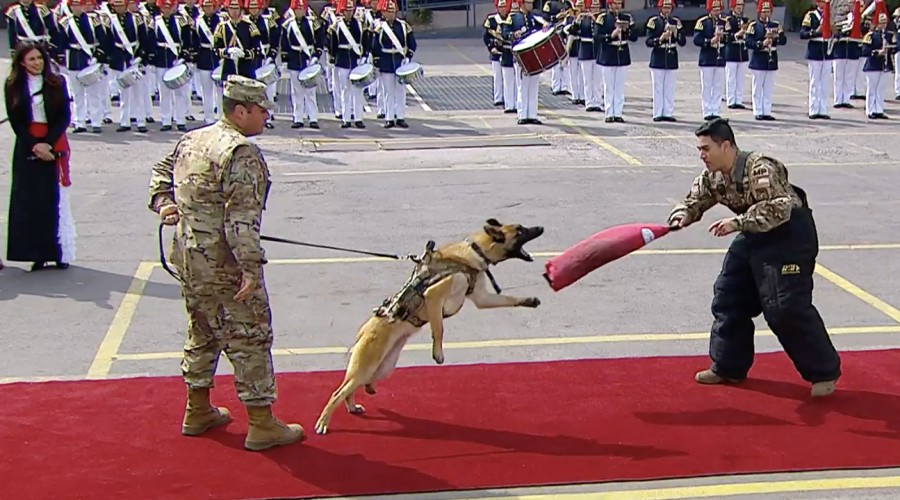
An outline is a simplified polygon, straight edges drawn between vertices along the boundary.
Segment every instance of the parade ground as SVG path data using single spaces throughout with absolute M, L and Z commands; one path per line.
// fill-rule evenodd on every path
M 745 110 L 721 109 L 735 127 L 739 148 L 767 152 L 787 164 L 792 182 L 807 191 L 821 242 L 813 298 L 843 359 L 844 375 L 831 398 L 811 402 L 809 387 L 794 370 L 761 316 L 757 319 L 756 364 L 742 387 L 702 387 L 693 381 L 694 372 L 707 368 L 713 285 L 731 237 L 715 238 L 705 228 L 730 212 L 717 206 L 690 228 L 662 238 L 554 293 L 542 277 L 545 260 L 606 227 L 627 223 L 662 223 L 702 169 L 692 131 L 702 123 L 696 47 L 681 48 L 674 123 L 652 122 L 649 60 L 643 37 L 632 49 L 623 123 L 604 123 L 605 113 L 591 113 L 550 92 L 548 73 L 541 85 L 539 114 L 544 125 L 522 125 L 492 102 L 490 64 L 479 38 L 422 39 L 416 54 L 426 75 L 409 87 L 407 129 L 384 129 L 372 110 L 363 129 L 340 129 L 326 94 L 319 94 L 320 130 L 291 129 L 286 93 L 279 96 L 275 127 L 257 138 L 273 175 L 262 234 L 317 244 L 402 255 L 421 252 L 428 240 L 453 243 L 480 229 L 486 219 L 545 227 L 544 235 L 527 246 L 535 261 L 502 263 L 492 271 L 504 294 L 541 298 L 540 308 L 479 310 L 471 304 L 445 323 L 445 365 L 433 363 L 427 328 L 412 338 L 393 377 L 379 383 L 377 395 L 357 395 L 367 414 L 355 418 L 340 405 L 325 436 L 314 434 L 314 422 L 341 378 L 357 329 L 382 301 L 400 289 L 412 269 L 412 262 L 278 243 L 267 243 L 266 283 L 273 311 L 279 398 L 273 410 L 283 421 L 302 423 L 309 438 L 302 443 L 258 453 L 241 450 L 247 416 L 235 397 L 230 364 L 223 358 L 212 402 L 229 406 L 235 421 L 198 439 L 179 435 L 185 395 L 179 366 L 187 321 L 178 283 L 159 265 L 158 217 L 147 209 L 150 168 L 176 144 L 178 132 L 159 132 L 158 106 L 149 133 L 115 133 L 115 123 L 99 134 L 72 134 L 72 206 L 78 233 L 77 259 L 69 269 L 27 272 L 31 263 L 5 262 L 9 168 L 0 168 L 0 248 L 6 267 L 0 273 L 0 391 L 6 400 L 0 418 L 0 476 L 20 478 L 0 485 L 2 498 L 299 498 L 374 495 L 386 498 L 449 499 L 899 498 L 900 494 L 900 283 L 900 199 L 895 198 L 900 174 L 900 101 L 894 100 L 893 82 L 885 82 L 889 120 L 867 120 L 863 100 L 852 100 L 857 109 L 831 109 L 831 121 L 807 118 L 807 71 L 799 38 L 790 33 L 776 81 L 772 122 L 753 120 L 749 72 L 744 87 Z M 0 146 L 8 161 L 15 137 L 8 125 L 0 129 Z M 175 230 L 163 231 L 166 250 Z

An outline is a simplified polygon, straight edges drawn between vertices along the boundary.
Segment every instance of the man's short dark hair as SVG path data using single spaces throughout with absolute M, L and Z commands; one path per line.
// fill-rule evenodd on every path
M 696 129 L 695 134 L 698 137 L 706 136 L 711 138 L 712 141 L 719 145 L 724 141 L 729 141 L 732 146 L 737 147 L 733 130 L 730 125 L 728 119 L 720 118 L 715 118 L 705 122 L 701 126 Z
M 223 96 L 222 101 L 222 108 L 223 114 L 232 114 L 235 110 L 237 105 L 242 105 L 247 108 L 249 108 L 257 104 L 235 100 L 231 98 Z

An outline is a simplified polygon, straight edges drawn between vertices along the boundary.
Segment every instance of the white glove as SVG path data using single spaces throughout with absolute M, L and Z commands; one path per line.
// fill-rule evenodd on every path
M 309 67 L 318 63 L 318 57 L 312 57 L 309 61 Z
M 244 52 L 241 48 L 235 47 L 227 49 L 226 53 L 230 59 L 236 61 L 244 56 Z
M 366 59 L 364 58 L 359 58 L 357 62 L 357 65 L 362 65 L 366 64 Z
M 267 57 L 269 58 L 266 58 L 262 65 L 264 66 L 272 63 L 273 61 L 271 57 Z

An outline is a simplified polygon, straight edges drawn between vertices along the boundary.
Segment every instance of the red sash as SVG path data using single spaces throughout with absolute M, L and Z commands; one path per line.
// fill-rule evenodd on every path
M 59 181 L 62 186 L 67 187 L 71 185 L 69 170 L 69 157 L 71 152 L 66 134 L 64 131 L 60 136 L 56 143 L 51 145 L 51 149 L 55 152 L 62 153 L 57 160 L 57 165 Z M 29 131 L 32 136 L 39 139 L 46 137 L 49 130 L 47 123 L 32 122 L 29 127 Z

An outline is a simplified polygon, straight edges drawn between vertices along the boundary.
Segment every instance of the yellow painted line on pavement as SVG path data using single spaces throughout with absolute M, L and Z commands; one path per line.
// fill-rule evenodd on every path
M 628 334 L 593 335 L 589 336 L 521 338 L 468 341 L 444 342 L 444 348 L 449 350 L 462 349 L 505 348 L 544 346 L 579 345 L 631 342 L 647 342 L 705 340 L 709 338 L 709 332 L 698 332 L 694 333 Z M 272 354 L 278 356 L 295 356 L 337 354 L 343 355 L 348 352 L 350 346 L 330 346 L 326 347 L 288 348 L 273 349 Z M 866 326 L 864 327 L 836 327 L 827 329 L 831 335 L 852 335 L 900 333 L 900 326 Z M 138 361 L 172 359 L 180 359 L 184 353 L 179 352 L 119 353 L 115 358 L 119 361 Z M 405 351 L 430 351 L 432 346 L 431 342 L 406 344 Z M 758 334 L 773 336 L 771 330 L 759 329 Z
M 667 500 L 784 493 L 799 492 L 879 489 L 892 488 L 900 488 L 900 476 L 884 476 L 880 477 L 855 477 L 781 481 L 763 481 L 648 489 L 637 489 L 599 492 L 539 494 L 529 495 L 513 495 L 493 494 L 483 497 L 467 496 L 466 500 L 642 500 Z
M 136 270 L 129 288 L 118 307 L 105 336 L 100 345 L 87 374 L 87 379 L 103 379 L 109 374 L 114 360 L 129 327 L 146 284 L 157 263 L 141 262 Z
M 866 303 L 883 313 L 898 323 L 900 323 L 900 310 L 875 296 L 818 263 L 815 272 L 824 278 L 853 296 Z

